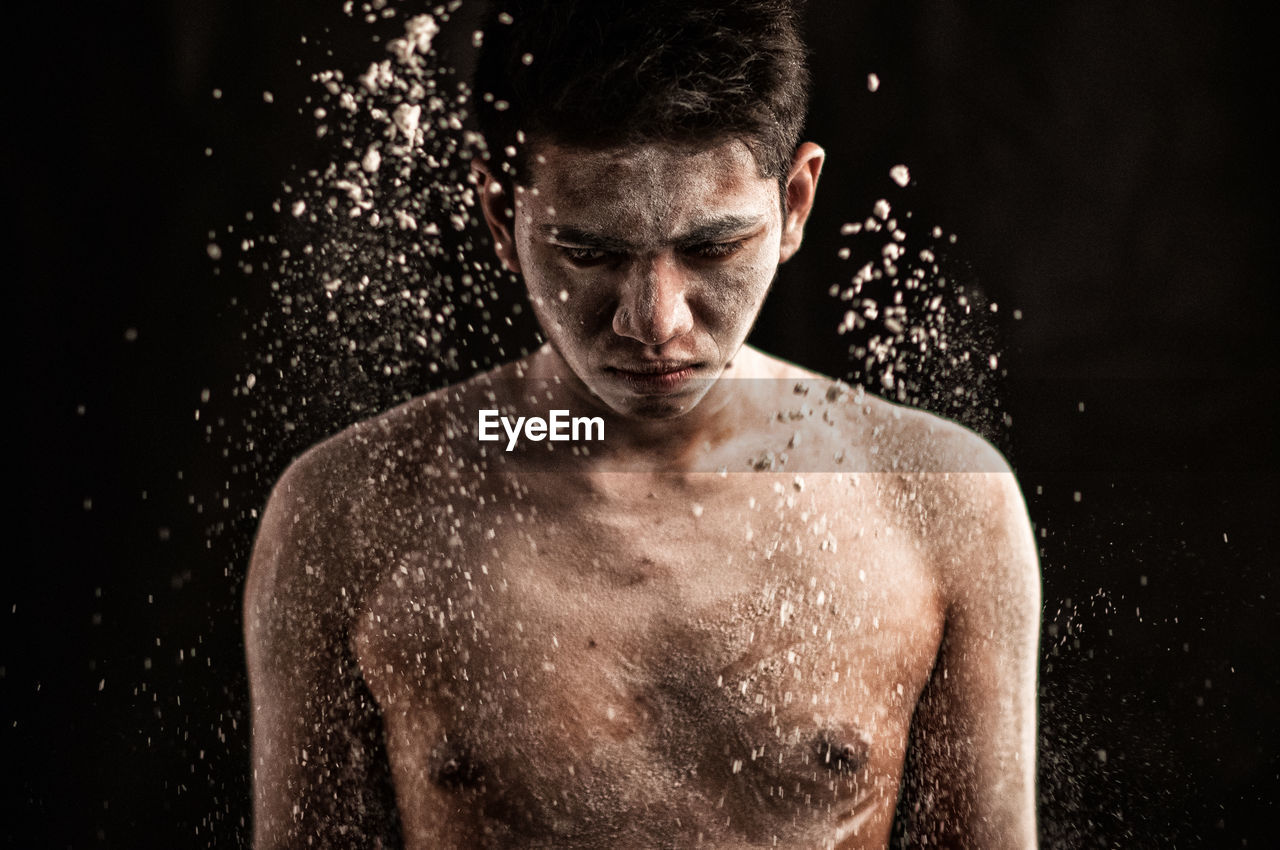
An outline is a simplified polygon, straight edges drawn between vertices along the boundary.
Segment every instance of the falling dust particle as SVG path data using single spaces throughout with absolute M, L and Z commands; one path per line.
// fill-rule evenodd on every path
M 873 73 L 869 73 L 867 79 L 867 85 L 868 91 L 873 93 L 877 91 L 880 85 L 880 81 L 877 74 Z
M 893 166 L 890 170 L 890 178 L 901 187 L 906 187 L 910 181 L 910 175 L 908 167 L 902 164 Z

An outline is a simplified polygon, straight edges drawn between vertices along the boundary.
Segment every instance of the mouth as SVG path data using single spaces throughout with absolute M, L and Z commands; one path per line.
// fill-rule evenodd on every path
M 606 372 L 621 379 L 637 390 L 648 392 L 669 392 L 679 388 L 692 378 L 700 364 L 671 362 L 632 363 L 624 367 L 605 367 Z

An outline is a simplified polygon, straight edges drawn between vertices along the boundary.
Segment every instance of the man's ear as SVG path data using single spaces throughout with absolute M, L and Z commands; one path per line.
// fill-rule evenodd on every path
M 818 181 L 825 158 L 825 152 L 814 143 L 806 142 L 797 149 L 787 178 L 786 189 L 787 208 L 783 225 L 780 250 L 780 262 L 786 262 L 798 249 L 802 240 L 804 226 L 812 209 Z
M 514 224 L 515 204 L 507 185 L 498 179 L 493 174 L 479 158 L 472 158 L 471 173 L 479 191 L 481 209 L 494 242 L 495 252 L 506 269 L 519 275 L 521 270 L 514 237 Z

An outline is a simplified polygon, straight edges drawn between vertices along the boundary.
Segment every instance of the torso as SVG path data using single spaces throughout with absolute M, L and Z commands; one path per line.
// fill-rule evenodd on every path
M 479 477 L 474 457 L 459 457 L 427 487 L 400 487 L 379 506 L 384 528 L 352 634 L 358 665 L 381 711 L 407 847 L 885 847 L 891 826 L 912 712 L 931 671 L 943 629 L 945 605 L 915 516 L 901 505 L 916 495 L 900 476 L 884 471 L 682 473 L 576 472 L 574 480 L 515 462 Z

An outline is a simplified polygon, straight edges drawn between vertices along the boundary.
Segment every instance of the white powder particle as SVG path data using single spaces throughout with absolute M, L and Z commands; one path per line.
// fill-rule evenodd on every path
M 379 63 L 371 63 L 365 74 L 358 77 L 361 83 L 370 93 L 376 93 L 382 88 L 389 86 L 393 79 L 389 59 Z
M 420 104 L 401 103 L 396 109 L 393 115 L 393 120 L 396 126 L 409 142 L 413 143 L 418 130 L 422 109 Z
M 434 19 L 431 15 L 423 14 L 410 19 L 406 23 L 406 36 L 418 53 L 423 54 L 427 53 L 430 49 L 433 38 L 440 30 Z

